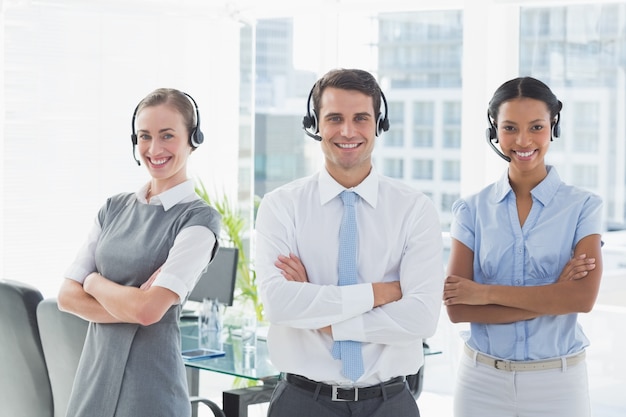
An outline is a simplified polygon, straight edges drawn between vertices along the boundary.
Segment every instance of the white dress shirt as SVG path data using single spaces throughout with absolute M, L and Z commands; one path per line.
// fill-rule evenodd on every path
M 214 233 L 206 226 L 191 226 L 182 230 L 177 236 L 166 261 L 163 266 L 153 285 L 169 289 L 179 295 L 179 302 L 184 301 L 195 285 L 199 276 L 191 271 L 196 271 L 199 265 L 208 265 L 216 240 Z M 88 235 L 87 239 L 80 249 L 75 259 L 65 272 L 65 277 L 83 283 L 87 276 L 96 270 L 95 253 L 101 229 L 97 216 Z M 153 197 L 147 202 L 146 197 L 149 184 L 144 185 L 136 194 L 137 201 L 144 204 L 162 205 L 166 211 L 177 204 L 190 202 L 200 198 L 195 192 L 193 180 L 188 180 Z
M 339 195 L 345 188 L 339 184 L 324 169 L 318 174 L 292 182 L 265 195 L 259 208 L 256 223 L 256 263 L 257 281 L 267 317 L 271 323 L 268 338 L 271 360 L 280 371 L 302 375 L 313 380 L 334 384 L 353 384 L 341 374 L 341 361 L 333 359 L 331 352 L 333 340 L 331 336 L 316 329 L 331 325 L 335 340 L 361 340 L 365 372 L 354 386 L 370 386 L 397 376 L 414 374 L 423 363 L 422 339 L 434 335 L 440 312 L 444 273 L 442 254 L 442 241 L 439 218 L 433 203 L 422 193 L 398 181 L 377 174 L 374 169 L 364 181 L 353 189 L 360 197 L 356 202 L 358 237 L 358 284 L 338 287 L 338 238 L 343 206 Z M 274 264 L 279 254 L 286 255 L 293 253 L 301 259 L 307 271 L 309 283 L 287 281 Z M 374 309 L 372 283 L 397 281 L 401 283 L 403 296 L 401 300 Z

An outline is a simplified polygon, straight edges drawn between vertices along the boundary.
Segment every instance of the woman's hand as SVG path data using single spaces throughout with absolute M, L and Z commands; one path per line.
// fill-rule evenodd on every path
M 279 255 L 277 260 L 274 265 L 281 270 L 282 275 L 289 281 L 302 282 L 309 282 L 306 270 L 300 259 L 294 254 L 291 254 L 288 256 Z
M 140 289 L 146 291 L 144 290 L 148 290 L 152 285 L 158 275 L 161 271 L 162 266 L 153 273 L 149 279 L 140 286 Z
M 83 290 L 88 294 L 93 295 L 94 286 L 98 283 L 96 281 L 102 277 L 98 272 L 92 272 L 87 276 L 83 282 Z
M 576 280 L 584 278 L 587 276 L 589 271 L 593 270 L 596 266 L 595 262 L 595 258 L 587 258 L 586 254 L 582 254 L 578 256 L 571 259 L 567 262 L 558 278 L 557 282 Z
M 454 305 L 458 304 L 473 305 L 484 305 L 489 304 L 488 297 L 488 285 L 478 284 L 472 280 L 455 275 L 451 275 L 446 278 L 444 286 L 443 298 L 445 305 Z

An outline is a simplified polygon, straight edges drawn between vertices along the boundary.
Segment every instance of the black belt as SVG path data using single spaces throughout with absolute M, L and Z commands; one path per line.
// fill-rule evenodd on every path
M 311 392 L 330 397 L 334 401 L 357 401 L 375 398 L 383 396 L 383 389 L 387 396 L 393 395 L 403 390 L 406 385 L 404 376 L 399 376 L 377 385 L 366 387 L 361 387 L 343 388 L 340 386 L 336 386 L 314 381 L 299 375 L 291 374 L 285 374 L 284 378 L 288 383 Z

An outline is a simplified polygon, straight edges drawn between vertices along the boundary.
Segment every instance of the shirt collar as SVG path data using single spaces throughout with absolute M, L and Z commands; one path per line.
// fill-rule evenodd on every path
M 356 193 L 371 206 L 375 208 L 377 204 L 379 178 L 373 166 L 371 171 L 363 181 L 355 187 L 351 188 Z M 328 172 L 325 168 L 320 171 L 318 179 L 320 198 L 320 204 L 323 205 L 337 196 L 343 191 L 347 189 L 337 182 Z
M 159 194 L 152 197 L 148 203 L 145 197 L 150 186 L 150 182 L 141 187 L 136 193 L 137 200 L 143 203 L 155 205 L 162 205 L 165 211 L 167 211 L 178 203 L 185 202 L 196 199 L 197 196 L 195 192 L 195 188 L 193 180 L 189 179 L 184 182 L 173 187 Z
M 561 183 L 561 179 L 556 170 L 553 166 L 547 165 L 547 176 L 536 186 L 531 191 L 531 195 L 545 206 L 551 201 L 555 194 Z M 495 191 L 496 201 L 499 202 L 503 201 L 508 194 L 513 191 L 509 182 L 508 173 L 508 169 L 502 176 L 496 184 Z
M 545 206 L 548 205 L 555 195 L 562 181 L 561 181 L 560 177 L 557 172 L 553 167 L 548 165 L 547 170 L 548 174 L 531 192 L 532 195 Z

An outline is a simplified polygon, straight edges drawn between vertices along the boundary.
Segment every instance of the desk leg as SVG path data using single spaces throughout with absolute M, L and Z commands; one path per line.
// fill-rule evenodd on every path
M 186 370 L 187 380 L 190 397 L 198 396 L 199 392 L 199 369 L 197 368 L 185 366 Z M 198 413 L 198 406 L 197 402 L 192 402 L 192 417 L 197 417 Z
M 248 417 L 248 405 L 269 402 L 275 386 L 274 384 L 270 384 L 239 389 L 228 390 L 223 392 L 223 410 L 226 416 L 227 417 Z

